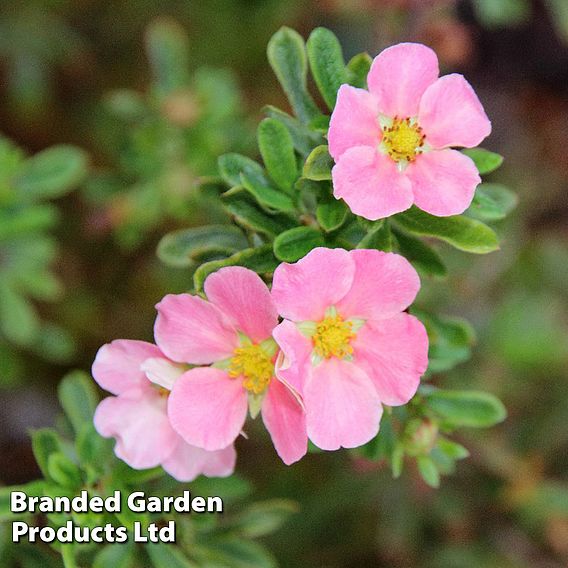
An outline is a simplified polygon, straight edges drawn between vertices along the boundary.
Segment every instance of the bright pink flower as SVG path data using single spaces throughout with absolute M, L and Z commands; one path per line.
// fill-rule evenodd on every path
M 278 322 L 278 315 L 268 288 L 256 273 L 242 267 L 226 267 L 209 276 L 203 287 L 209 301 L 188 294 L 168 295 L 157 305 L 158 315 L 155 326 L 155 337 L 158 345 L 169 358 L 180 363 L 212 366 L 193 368 L 181 376 L 174 384 L 168 406 L 169 417 L 174 428 L 190 444 L 209 450 L 218 450 L 232 443 L 243 429 L 248 409 L 254 418 L 260 410 L 265 425 L 271 436 L 277 452 L 287 465 L 300 459 L 307 452 L 307 439 L 304 413 L 296 394 L 274 377 L 274 364 L 278 348 L 272 337 L 272 332 Z
M 368 75 L 369 91 L 347 85 L 340 87 L 328 134 L 329 150 L 336 163 L 332 171 L 335 198 L 344 199 L 354 213 L 372 220 L 383 218 L 408 209 L 412 204 L 433 215 L 446 216 L 459 214 L 469 207 L 480 178 L 472 159 L 451 147 L 474 147 L 490 134 L 491 125 L 478 98 L 470 85 L 461 75 L 453 74 L 439 78 L 438 60 L 433 50 L 421 44 L 403 43 L 388 48 L 375 58 Z
M 403 312 L 413 301 L 420 287 L 418 275 L 409 262 L 400 255 L 373 250 L 352 250 L 316 248 L 295 264 L 281 264 L 274 273 L 272 294 L 279 312 L 285 319 L 275 330 L 273 334 L 283 353 L 277 364 L 277 375 L 302 396 L 305 407 L 308 437 L 319 447 L 326 450 L 363 445 L 377 434 L 382 411 L 381 403 L 392 406 L 405 404 L 414 396 L 427 365 L 428 339 L 422 322 Z
M 104 399 L 97 407 L 94 419 L 96 429 L 103 437 L 116 437 L 115 454 L 136 470 L 160 466 L 179 481 L 191 481 L 201 474 L 212 477 L 225 477 L 232 474 L 236 460 L 236 452 L 232 445 L 221 450 L 212 452 L 187 444 L 172 428 L 167 416 L 167 403 L 169 392 L 174 382 L 185 371 L 180 366 L 167 359 L 157 346 L 142 341 L 126 340 L 117 340 L 100 348 L 93 365 L 92 372 L 95 379 L 101 387 L 115 395 Z

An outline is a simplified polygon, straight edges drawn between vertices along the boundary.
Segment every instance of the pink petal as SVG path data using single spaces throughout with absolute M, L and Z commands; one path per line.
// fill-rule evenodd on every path
M 354 146 L 364 146 L 377 147 L 382 137 L 382 131 L 378 120 L 379 116 L 377 102 L 374 96 L 365 90 L 346 85 L 342 85 L 338 91 L 337 102 L 332 114 L 328 133 L 329 151 L 332 157 L 336 160 L 348 149 Z
M 477 186 L 481 181 L 478 171 L 471 159 L 457 150 L 444 150 L 428 152 L 420 156 L 407 168 L 406 173 L 412 184 L 415 204 L 421 209 L 433 215 L 442 217 L 461 214 L 470 206 Z
M 184 439 L 189 444 L 211 451 L 223 449 L 233 443 L 243 427 L 247 412 L 247 396 L 241 380 L 230 378 L 225 371 L 214 368 L 195 368 L 187 372 L 175 383 L 168 402 L 168 413 L 172 426 Z
M 423 324 L 415 317 L 403 313 L 389 319 L 368 322 L 361 328 L 352 344 L 354 348 L 354 360 L 358 366 L 364 369 L 375 385 L 381 402 L 390 406 L 406 404 L 415 394 L 420 382 L 421 375 L 425 372 L 428 362 L 428 338 Z
M 345 318 L 382 319 L 390 317 L 406 309 L 414 300 L 420 288 L 420 282 L 417 272 L 407 260 L 401 255 L 374 250 L 365 249 L 349 251 L 356 264 L 356 270 L 352 287 L 345 297 L 337 305 L 338 312 Z
M 436 149 L 454 146 L 468 147 L 475 147 L 491 133 L 491 124 L 474 90 L 462 75 L 452 74 L 440 78 L 426 90 L 421 100 L 418 120 L 426 136 L 426 142 Z
M 300 395 L 302 394 L 304 382 L 311 370 L 311 365 L 310 358 L 313 346 L 311 340 L 301 334 L 294 323 L 288 320 L 284 320 L 281 324 L 276 327 L 273 332 L 273 336 L 280 348 L 283 356 L 278 358 L 276 363 L 275 372 L 278 378 Z
M 157 305 L 158 314 L 155 324 L 154 332 L 157 343 L 166 355 L 175 361 L 184 363 L 197 364 L 208 364 L 230 357 L 237 346 L 238 340 L 236 332 L 228 320 L 216 306 L 198 297 L 187 294 L 181 294 L 177 295 L 169 294 Z
M 147 377 L 141 369 L 141 365 L 146 359 L 154 357 L 164 357 L 158 346 L 143 341 L 129 340 L 116 340 L 108 344 L 103 345 L 98 352 L 92 367 L 92 374 L 97 383 L 104 389 L 116 395 L 133 388 L 149 385 Z
M 312 250 L 304 257 L 294 264 L 283 263 L 278 266 L 274 273 L 272 289 L 272 295 L 281 316 L 294 321 L 320 321 L 324 316 L 325 310 L 337 302 L 344 296 L 351 286 L 354 272 L 354 264 L 346 250 L 340 249 L 331 249 L 318 247 Z
M 347 361 L 331 358 L 314 367 L 312 378 L 305 384 L 304 395 L 308 436 L 317 447 L 326 450 L 335 450 L 340 447 L 353 448 L 364 444 L 373 438 L 378 432 L 382 410 L 378 396 L 371 380 L 362 369 Z
M 228 318 L 236 329 L 241 331 L 255 342 L 260 342 L 271 336 L 272 331 L 278 322 L 278 314 L 267 286 L 256 273 L 243 267 L 226 267 L 210 275 L 205 281 L 204 290 L 210 302 L 219 308 Z
M 413 198 L 410 182 L 403 173 L 399 172 L 395 162 L 388 156 L 364 145 L 347 150 L 332 169 L 332 174 L 334 193 L 335 198 L 343 198 L 353 213 L 371 220 L 375 220 L 387 217 L 407 209 L 413 204 Z
M 108 397 L 99 404 L 94 415 L 94 426 L 102 437 L 116 437 L 115 454 L 133 468 L 142 469 L 154 467 L 162 463 L 173 451 L 177 442 L 177 435 L 171 427 L 166 412 L 166 399 L 160 396 L 157 390 L 151 391 L 136 389 L 132 389 L 118 397 Z
M 141 368 L 150 382 L 168 390 L 171 390 L 176 380 L 184 373 L 186 369 L 184 366 L 176 364 L 163 357 L 158 358 L 151 358 L 147 359 L 142 363 Z
M 276 379 L 271 381 L 262 405 L 262 415 L 263 421 L 272 438 L 276 451 L 286 465 L 290 465 L 303 457 L 307 451 L 307 439 L 305 413 L 296 398 L 283 383 Z
M 386 49 L 375 58 L 368 75 L 368 84 L 370 92 L 377 97 L 380 112 L 386 116 L 403 118 L 417 116 L 421 97 L 428 87 L 438 79 L 439 72 L 437 56 L 433 50 L 421 44 L 411 43 L 401 43 Z
M 236 461 L 236 452 L 234 446 L 231 445 L 224 449 L 213 452 L 209 452 L 205 450 L 185 443 L 182 438 L 178 436 L 178 443 L 173 453 L 162 464 L 165 471 L 177 480 L 183 482 L 191 482 L 201 474 L 211 477 L 227 477 L 233 473 Z

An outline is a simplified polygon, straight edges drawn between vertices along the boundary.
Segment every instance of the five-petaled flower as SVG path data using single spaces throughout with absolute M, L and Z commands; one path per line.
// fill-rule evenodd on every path
M 382 218 L 404 211 L 413 204 L 432 215 L 445 216 L 460 214 L 469 207 L 480 178 L 472 159 L 451 147 L 474 147 L 490 134 L 491 125 L 477 96 L 468 82 L 460 74 L 451 74 L 438 78 L 439 73 L 437 56 L 431 49 L 421 44 L 403 43 L 388 48 L 375 58 L 368 75 L 368 91 L 347 85 L 340 87 L 328 134 L 329 150 L 336 163 L 332 171 L 335 198 L 344 199 L 354 213 L 371 220 Z
M 100 386 L 115 395 L 104 399 L 97 407 L 94 418 L 95 427 L 102 436 L 116 438 L 115 452 L 118 457 L 135 469 L 144 469 L 160 465 L 172 476 L 180 481 L 191 481 L 201 474 L 212 477 L 224 477 L 232 474 L 236 460 L 236 452 L 233 445 L 211 452 L 188 444 L 173 430 L 167 415 L 167 401 L 172 384 L 184 371 L 180 366 L 167 359 L 157 346 L 142 341 L 128 340 L 116 340 L 99 348 L 92 370 L 93 376 Z
M 356 447 L 367 442 L 378 433 L 383 404 L 392 406 L 405 404 L 412 398 L 427 367 L 428 338 L 422 322 L 403 311 L 413 302 L 420 286 L 418 275 L 409 262 L 400 255 L 373 250 L 352 250 L 316 248 L 295 264 L 282 263 L 274 273 L 272 292 L 275 303 L 284 320 L 275 330 L 273 334 L 283 353 L 276 365 L 278 377 L 302 395 L 305 408 L 308 437 L 321 449 L 334 450 L 340 447 Z
M 168 295 L 157 305 L 158 315 L 155 326 L 155 338 L 160 349 L 172 360 L 183 364 L 200 365 L 187 371 L 174 383 L 168 405 L 168 413 L 173 427 L 190 444 L 212 451 L 221 449 L 233 443 L 243 428 L 249 407 L 253 418 L 260 411 L 265 425 L 271 436 L 277 452 L 287 465 L 298 460 L 308 451 L 304 412 L 297 394 L 274 376 L 274 366 L 278 348 L 271 335 L 278 322 L 278 314 L 267 286 L 255 272 L 242 267 L 226 267 L 209 276 L 203 285 L 208 301 L 190 294 Z

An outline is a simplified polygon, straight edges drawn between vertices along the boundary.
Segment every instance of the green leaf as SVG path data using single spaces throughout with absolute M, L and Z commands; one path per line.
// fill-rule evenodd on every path
M 247 178 L 254 181 L 257 184 L 267 186 L 271 184 L 266 175 L 262 166 L 255 161 L 247 157 L 237 153 L 228 153 L 219 157 L 218 162 L 219 171 L 222 177 L 229 186 L 233 187 L 241 185 L 241 174 L 245 174 Z
M 375 249 L 388 252 L 392 251 L 393 247 L 392 233 L 391 230 L 390 225 L 385 219 L 374 223 L 372 227 L 358 244 L 357 249 Z
M 51 362 L 62 364 L 69 363 L 77 351 L 77 345 L 73 338 L 67 330 L 59 325 L 48 322 L 43 322 L 39 330 L 31 347 L 35 353 L 39 354 L 43 358 Z
M 267 52 L 269 61 L 295 113 L 302 122 L 307 123 L 316 116 L 320 114 L 319 110 L 307 90 L 307 65 L 304 41 L 298 33 L 288 27 L 282 27 L 269 41 Z
M 280 189 L 289 193 L 293 192 L 293 185 L 298 176 L 296 160 L 293 139 L 287 127 L 279 120 L 272 118 L 266 118 L 259 125 L 257 135 L 259 148 L 265 165 L 272 179 Z
M 30 233 L 37 233 L 52 228 L 57 222 L 59 218 L 59 213 L 57 209 L 50 205 L 36 205 L 38 206 L 28 207 L 22 210 L 16 210 L 4 209 L 0 210 L 0 242 Z
M 11 520 L 28 515 L 30 513 L 11 513 L 11 493 L 17 491 L 23 491 L 28 496 L 42 496 L 43 492 L 44 480 L 36 480 L 28 483 L 24 485 L 3 487 L 0 488 L 0 521 Z
M 49 199 L 60 197 L 76 187 L 84 180 L 88 172 L 88 157 L 84 151 L 76 147 L 65 145 L 59 145 L 46 149 L 25 161 L 19 173 L 13 180 L 13 184 L 19 195 L 28 200 Z
M 275 107 L 268 105 L 263 110 L 269 117 L 279 121 L 286 127 L 292 139 L 295 150 L 304 157 L 308 155 L 314 147 L 324 142 L 322 135 L 314 131 L 307 126 L 283 111 Z
M 466 213 L 476 218 L 486 221 L 496 221 L 504 218 L 516 207 L 518 200 L 517 195 L 505 186 L 500 184 L 483 183 L 478 186 L 472 204 Z
M 467 458 L 470 454 L 468 450 L 462 445 L 447 438 L 440 436 L 438 439 L 437 446 L 442 453 L 453 460 L 459 460 Z
M 180 230 L 169 233 L 160 240 L 157 249 L 157 254 L 161 261 L 168 265 L 176 267 L 187 267 L 197 262 L 213 255 L 226 255 L 231 254 L 248 246 L 248 242 L 241 229 L 230 225 L 211 225 Z
M 72 371 L 63 378 L 58 387 L 58 394 L 60 402 L 76 433 L 80 432 L 84 424 L 92 422 L 93 416 L 98 402 L 94 385 L 94 381 L 85 372 L 79 371 Z
M 447 273 L 447 270 L 441 258 L 435 250 L 418 239 L 396 229 L 393 229 L 400 253 L 405 257 L 420 271 L 428 275 L 444 277 Z
M 10 341 L 18 345 L 29 346 L 33 343 L 40 329 L 40 322 L 35 310 L 31 303 L 4 280 L 0 280 L 0 329 L 5 337 Z
M 354 56 L 347 64 L 348 82 L 353 86 L 360 88 L 367 88 L 367 77 L 372 63 L 372 59 L 368 53 L 361 53 Z
M 112 446 L 112 441 L 101 437 L 96 431 L 93 424 L 89 422 L 84 424 L 77 436 L 76 441 L 76 449 L 78 458 L 82 466 L 92 466 L 101 472 L 110 455 L 109 451 Z
M 496 170 L 502 165 L 504 158 L 499 154 L 480 148 L 474 148 L 470 149 L 465 149 L 461 151 L 473 160 L 478 170 L 481 175 L 487 174 Z
M 270 273 L 274 271 L 278 264 L 278 260 L 274 256 L 272 245 L 267 244 L 256 248 L 252 248 L 241 251 L 225 259 L 209 262 L 201 265 L 194 274 L 194 286 L 196 291 L 202 290 L 204 282 L 208 275 L 226 266 L 243 266 L 252 270 L 258 273 Z
M 58 435 L 53 429 L 46 428 L 35 430 L 31 433 L 32 444 L 32 448 L 36 461 L 45 478 L 49 478 L 48 463 L 49 456 L 55 453 L 62 451 L 62 443 Z
M 132 568 L 135 559 L 134 554 L 135 551 L 134 546 L 128 541 L 124 543 L 109 544 L 105 546 L 96 555 L 93 562 L 93 568 Z
M 307 158 L 303 168 L 303 177 L 315 181 L 331 180 L 331 170 L 334 164 L 333 160 L 329 154 L 328 147 L 327 145 L 320 145 L 313 150 Z
M 197 568 L 197 565 L 186 558 L 182 551 L 178 548 L 164 543 L 153 543 L 147 545 L 145 548 L 155 568 Z
M 333 32 L 323 27 L 318 27 L 311 33 L 307 42 L 307 54 L 312 74 L 320 92 L 329 109 L 332 110 L 335 106 L 338 90 L 341 85 L 348 82 L 348 76 L 346 70 L 341 46 L 339 41 Z
M 361 450 L 364 456 L 373 461 L 378 461 L 384 458 L 390 461 L 396 445 L 396 437 L 393 429 L 391 416 L 386 412 L 384 412 L 381 419 L 379 434 L 368 443 L 361 447 Z
M 282 213 L 271 214 L 260 208 L 248 192 L 241 187 L 236 187 L 222 195 L 223 203 L 228 212 L 235 217 L 235 220 L 241 225 L 246 228 L 265 235 L 270 238 L 290 228 L 294 227 L 298 223 L 291 217 Z
M 428 214 L 414 207 L 393 217 L 397 223 L 410 232 L 419 235 L 433 237 L 444 241 L 458 249 L 477 254 L 485 254 L 499 249 L 497 236 L 494 231 L 484 224 L 478 221 L 462 216 L 436 217 Z
M 149 26 L 146 37 L 146 48 L 152 71 L 155 92 L 160 97 L 164 97 L 187 86 L 190 78 L 189 71 L 189 48 L 187 36 L 183 28 L 174 20 L 166 18 L 160 18 L 153 21 Z
M 506 409 L 499 399 L 488 393 L 479 391 L 433 390 L 426 393 L 425 398 L 428 407 L 445 421 L 450 426 L 459 427 L 488 428 L 506 419 Z
M 289 196 L 273 188 L 268 184 L 261 184 L 256 177 L 247 175 L 243 172 L 241 175 L 242 186 L 255 198 L 258 203 L 271 211 L 292 212 L 295 208 L 294 203 Z
M 433 373 L 448 371 L 471 357 L 471 347 L 475 341 L 475 334 L 473 329 L 467 321 L 462 319 L 436 315 L 419 310 L 412 306 L 411 313 L 419 318 L 424 324 L 427 330 L 429 339 L 429 357 L 428 370 Z
M 349 210 L 344 201 L 329 195 L 319 201 L 316 210 L 316 217 L 319 224 L 327 233 L 341 227 L 347 217 Z
M 435 488 L 439 487 L 440 481 L 440 477 L 439 472 L 433 460 L 428 456 L 418 456 L 416 460 L 419 472 L 424 481 L 430 486 Z
M 238 568 L 276 568 L 276 562 L 268 552 L 260 544 L 233 536 L 229 536 L 214 540 L 207 549 L 201 548 L 199 552 L 204 556 L 204 566 L 208 566 Z
M 295 262 L 304 256 L 314 248 L 325 245 L 323 235 L 317 229 L 310 227 L 296 227 L 278 235 L 274 241 L 274 253 L 276 257 L 282 261 L 291 262 Z
M 235 518 L 233 522 L 238 531 L 246 538 L 257 538 L 274 532 L 280 528 L 293 514 L 299 511 L 298 505 L 293 501 L 281 499 L 274 499 L 253 504 Z
M 48 460 L 48 472 L 51 479 L 59 485 L 72 489 L 78 489 L 82 484 L 82 480 L 80 471 L 76 464 L 71 461 L 66 455 L 61 452 L 57 452 L 49 455 Z

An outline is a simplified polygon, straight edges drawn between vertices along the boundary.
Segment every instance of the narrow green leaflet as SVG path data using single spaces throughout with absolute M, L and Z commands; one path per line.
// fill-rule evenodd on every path
M 235 254 L 225 259 L 205 263 L 200 266 L 194 274 L 194 287 L 196 291 L 202 290 L 204 282 L 208 275 L 226 266 L 243 266 L 252 270 L 258 273 L 270 273 L 274 271 L 278 264 L 278 260 L 274 256 L 272 245 L 264 245 L 259 247 L 246 249 Z
M 292 212 L 295 208 L 294 203 L 288 195 L 280 191 L 275 189 L 269 185 L 261 183 L 257 177 L 243 172 L 241 175 L 241 181 L 242 185 L 256 200 L 259 204 L 270 211 Z
M 446 424 L 456 427 L 464 427 L 485 428 L 493 426 L 504 420 L 507 414 L 506 409 L 499 399 L 489 393 L 479 391 L 433 390 L 425 394 L 425 400 L 430 410 L 443 419 Z
M 76 433 L 80 432 L 84 424 L 91 422 L 98 402 L 92 379 L 85 373 L 81 371 L 73 371 L 65 376 L 60 383 L 58 387 L 58 394 L 60 402 Z
M 313 77 L 320 92 L 329 109 L 332 110 L 335 106 L 338 90 L 341 85 L 348 82 L 348 76 L 346 69 L 341 46 L 336 36 L 329 30 L 320 26 L 314 30 L 310 35 L 306 45 L 308 58 Z
M 291 516 L 299 511 L 298 505 L 293 501 L 281 499 L 273 499 L 253 504 L 235 518 L 232 525 L 237 529 L 239 533 L 248 538 L 257 538 L 274 532 L 280 528 Z
M 348 82 L 353 86 L 360 88 L 367 88 L 367 77 L 372 63 L 372 59 L 368 53 L 364 52 L 356 55 L 347 63 L 347 70 Z
M 300 121 L 281 110 L 268 104 L 263 110 L 268 117 L 275 119 L 282 123 L 288 130 L 292 139 L 295 150 L 303 156 L 307 156 L 315 146 L 322 144 L 324 140 L 321 134 L 314 131 Z
M 109 544 L 97 553 L 93 563 L 93 568 L 135 568 L 134 563 L 134 545 L 129 541 L 128 542 L 117 544 Z
M 269 62 L 290 102 L 295 113 L 302 122 L 307 123 L 321 113 L 307 90 L 307 65 L 305 47 L 302 37 L 295 31 L 284 26 L 272 37 L 268 45 L 267 51 Z
M 327 232 L 329 232 L 339 228 L 345 221 L 349 212 L 348 208 L 344 201 L 337 199 L 331 195 L 330 195 L 319 201 L 316 210 L 316 218 L 320 226 Z
M 230 214 L 234 216 L 236 222 L 246 228 L 262 234 L 271 238 L 283 231 L 293 227 L 298 224 L 293 217 L 280 213 L 271 214 L 262 209 L 255 201 L 247 190 L 241 187 L 236 187 L 222 195 L 224 206 Z
M 516 207 L 518 200 L 517 195 L 505 186 L 500 184 L 487 183 L 483 183 L 478 186 L 472 203 L 467 212 L 470 216 L 489 222 L 503 219 Z
M 418 456 L 416 459 L 419 472 L 424 481 L 430 486 L 435 488 L 439 487 L 440 481 L 440 475 L 435 463 L 430 456 Z
M 427 245 L 421 240 L 399 230 L 393 229 L 400 253 L 408 259 L 417 269 L 425 274 L 435 276 L 446 276 L 447 270 L 441 258 L 433 248 Z
M 390 225 L 385 219 L 371 224 L 368 231 L 358 244 L 356 248 L 363 249 L 375 249 L 388 252 L 393 251 L 393 239 Z
M 447 371 L 470 358 L 472 345 L 475 341 L 475 334 L 473 329 L 467 321 L 462 319 L 436 315 L 422 311 L 413 306 L 410 310 L 412 314 L 417 316 L 424 324 L 427 330 L 429 338 L 429 355 L 428 370 L 434 373 Z
M 257 135 L 259 148 L 265 165 L 272 179 L 280 189 L 289 193 L 293 191 L 293 185 L 296 180 L 298 175 L 293 139 L 288 129 L 283 123 L 276 119 L 272 118 L 266 118 L 259 124 Z
M 185 31 L 177 22 L 164 18 L 156 20 L 150 27 L 146 37 L 146 47 L 154 78 L 155 88 L 158 96 L 166 96 L 187 86 L 189 82 L 189 71 L 190 67 L 188 54 L 189 50 L 188 40 Z
M 243 568 L 276 568 L 277 564 L 268 551 L 259 544 L 252 541 L 248 541 L 233 535 L 213 540 L 208 547 L 200 547 L 198 556 L 203 557 L 203 562 L 200 566 Z
M 26 160 L 23 164 L 18 174 L 13 180 L 14 187 L 19 196 L 27 200 L 50 199 L 62 196 L 79 185 L 85 178 L 88 172 L 88 157 L 84 151 L 76 147 L 65 145 L 59 145 L 47 149 Z
M 81 473 L 77 465 L 61 452 L 55 452 L 48 456 L 48 472 L 50 477 L 59 485 L 72 489 L 78 489 L 82 483 Z
M 0 330 L 7 339 L 19 345 L 26 346 L 30 346 L 35 340 L 40 328 L 40 322 L 35 310 L 31 303 L 23 296 L 14 289 L 9 283 L 0 278 Z
M 436 217 L 428 214 L 413 206 L 412 208 L 393 217 L 395 221 L 405 229 L 414 234 L 433 237 L 444 241 L 458 249 L 477 254 L 485 254 L 497 250 L 499 246 L 497 236 L 493 230 L 479 221 L 462 216 Z
M 274 253 L 277 258 L 283 261 L 290 262 L 295 262 L 304 256 L 314 248 L 325 245 L 323 236 L 317 229 L 310 227 L 298 227 L 289 230 L 277 236 L 274 242 Z
M 331 180 L 331 170 L 334 164 L 333 160 L 329 153 L 327 145 L 320 145 L 313 150 L 307 158 L 303 168 L 303 177 L 315 181 Z
M 51 429 L 46 428 L 42 429 L 34 430 L 31 434 L 33 453 L 40 469 L 44 476 L 49 479 L 48 462 L 49 456 L 54 453 L 58 452 L 62 450 L 62 443 L 57 433 Z
M 478 170 L 481 175 L 487 174 L 496 170 L 502 165 L 504 158 L 499 154 L 480 148 L 474 148 L 470 149 L 465 149 L 461 151 L 473 160 Z
M 255 184 L 267 186 L 271 184 L 262 167 L 262 166 L 255 161 L 247 157 L 237 153 L 228 153 L 219 157 L 218 162 L 219 171 L 222 177 L 227 184 L 232 187 L 241 184 L 241 174 L 245 174 L 249 179 L 254 180 Z
M 0 210 L 0 242 L 9 239 L 23 235 L 27 233 L 44 231 L 53 227 L 57 222 L 59 218 L 59 213 L 57 209 L 51 205 L 47 204 L 43 205 L 37 205 L 23 209 L 6 209 Z
M 197 568 L 196 564 L 187 559 L 180 549 L 164 543 L 153 543 L 146 546 L 145 548 L 155 568 Z
M 248 246 L 247 239 L 240 228 L 230 225 L 212 225 L 180 230 L 169 233 L 160 240 L 157 249 L 157 255 L 165 264 L 176 267 L 187 267 L 205 258 L 215 255 L 229 255 Z

